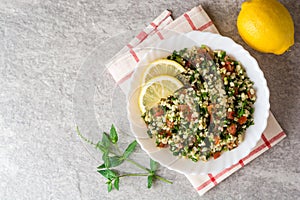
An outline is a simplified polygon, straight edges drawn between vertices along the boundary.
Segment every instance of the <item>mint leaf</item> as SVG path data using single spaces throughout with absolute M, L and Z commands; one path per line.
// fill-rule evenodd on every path
M 110 160 L 109 157 L 109 153 L 108 152 L 104 152 L 102 156 L 102 161 L 103 159 L 106 168 L 110 168 L 111 166 Z
M 119 190 L 119 177 L 117 177 L 114 182 L 114 185 L 115 189 Z
M 114 157 L 109 157 L 109 159 L 110 167 L 114 167 L 118 166 L 124 162 L 124 160 L 122 156 L 112 156 Z
M 97 167 L 97 169 L 102 169 L 106 168 L 105 163 L 103 163 L 103 164 Z
M 137 142 L 135 139 L 131 144 L 130 143 L 123 154 L 124 159 L 128 158 L 133 151 L 134 151 L 137 144 Z
M 110 131 L 110 138 L 113 144 L 116 144 L 118 141 L 118 135 L 116 130 L 113 124 L 112 125 Z
M 102 153 L 106 151 L 107 151 L 107 149 L 103 144 L 102 146 L 102 142 L 99 141 L 96 145 L 96 148 L 100 150 Z
M 152 176 L 148 176 L 148 186 L 147 186 L 149 190 L 152 186 L 153 182 L 153 176 L 151 175 Z
M 156 171 L 158 167 L 158 163 L 155 161 L 151 159 L 150 160 L 150 168 L 152 172 L 155 172 Z
M 109 181 L 108 186 L 107 190 L 108 188 L 108 192 L 111 192 L 113 188 L 112 182 L 110 182 Z
M 109 147 L 111 142 L 108 134 L 104 132 L 103 131 L 102 140 L 102 145 L 106 148 L 108 148 Z
M 116 172 L 113 171 L 109 169 L 104 169 L 106 170 L 98 170 L 99 173 L 103 176 L 108 179 L 113 179 L 117 177 L 117 176 Z

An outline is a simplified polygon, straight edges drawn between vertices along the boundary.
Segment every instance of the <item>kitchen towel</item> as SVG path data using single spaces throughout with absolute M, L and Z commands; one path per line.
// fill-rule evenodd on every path
M 218 31 L 213 23 L 201 6 L 197 6 L 179 17 L 175 20 L 172 19 L 170 11 L 166 10 L 154 20 L 131 41 L 115 56 L 105 65 L 116 82 L 126 94 L 129 90 L 130 77 L 131 77 L 137 64 L 149 50 L 148 47 L 160 40 L 164 39 L 176 34 L 185 33 L 194 30 L 218 33 Z M 276 120 L 271 112 L 268 120 L 268 124 L 259 141 L 255 147 L 250 153 L 249 155 L 242 159 L 237 163 L 226 169 L 225 169 L 218 173 L 205 175 L 185 175 L 196 190 L 200 196 L 215 186 L 223 180 L 269 149 L 283 139 L 286 135 Z

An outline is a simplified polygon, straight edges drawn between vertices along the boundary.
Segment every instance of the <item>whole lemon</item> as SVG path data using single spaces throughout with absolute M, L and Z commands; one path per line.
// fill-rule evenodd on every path
M 250 0 L 242 3 L 241 10 L 238 16 L 237 21 L 237 25 L 238 31 L 243 40 L 251 47 L 256 50 L 262 52 L 267 53 L 282 54 L 291 47 L 294 43 L 294 24 L 291 16 L 287 9 L 279 2 L 276 0 Z

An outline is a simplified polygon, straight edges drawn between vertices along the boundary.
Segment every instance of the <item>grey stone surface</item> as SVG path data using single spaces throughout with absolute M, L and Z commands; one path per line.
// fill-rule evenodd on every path
M 300 164 L 298 156 L 300 149 L 300 117 L 299 113 L 300 107 L 300 74 L 299 70 L 300 44 L 300 1 L 282 0 L 292 14 L 295 24 L 295 44 L 290 51 L 280 56 L 259 53 L 249 48 L 238 35 L 235 23 L 242 0 L 210 1 L 206 0 L 194 1 L 164 1 L 154 0 L 141 2 L 132 0 L 127 1 L 89 0 L 67 0 L 63 1 L 45 0 L 0 0 L 0 161 L 0 200 L 27 199 L 179 199 L 300 199 Z M 121 142 L 123 146 L 133 138 L 127 131 L 128 125 L 124 118 L 123 96 L 115 85 L 113 91 L 107 89 L 111 86 L 112 80 L 100 66 L 96 74 L 100 73 L 100 77 L 94 77 L 97 84 L 101 86 L 96 92 L 96 97 L 89 97 L 90 93 L 86 93 L 83 99 L 95 98 L 93 108 L 86 107 L 84 101 L 73 106 L 73 102 L 81 98 L 75 93 L 83 90 L 74 89 L 91 53 L 108 44 L 106 39 L 115 38 L 116 43 L 111 53 L 119 49 L 122 42 L 137 30 L 142 28 L 165 9 L 171 9 L 175 18 L 198 4 L 202 5 L 223 35 L 228 36 L 244 46 L 258 61 L 265 74 L 271 94 L 270 99 L 271 109 L 288 136 L 286 139 L 217 186 L 200 198 L 188 181 L 183 175 L 161 168 L 159 173 L 175 182 L 172 186 L 159 182 L 150 190 L 146 189 L 146 178 L 128 178 L 120 183 L 120 191 L 107 194 L 105 180 L 95 171 L 99 163 L 98 154 L 92 148 L 83 144 L 75 132 L 75 124 L 88 122 L 96 118 L 98 125 L 84 127 L 85 133 L 95 140 L 98 136 L 94 128 L 99 127 L 99 132 L 108 129 L 111 123 L 116 123 L 122 130 Z M 138 160 L 143 161 L 147 160 L 143 151 L 137 150 Z M 78 109 L 79 113 L 74 113 L 74 109 Z M 93 114 L 89 119 L 89 111 Z

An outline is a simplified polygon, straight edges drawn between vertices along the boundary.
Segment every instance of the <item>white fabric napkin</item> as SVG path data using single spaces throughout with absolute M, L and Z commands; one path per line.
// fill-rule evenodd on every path
M 147 52 L 146 47 L 158 41 L 169 37 L 173 34 L 180 33 L 185 33 L 194 30 L 219 33 L 211 20 L 201 6 L 198 6 L 185 13 L 175 20 L 172 19 L 170 11 L 166 10 L 163 12 L 133 39 L 115 56 L 106 65 L 109 71 L 117 83 L 126 94 L 129 90 L 129 83 L 135 67 L 137 64 Z M 248 163 L 276 144 L 283 139 L 286 135 L 272 114 L 271 112 L 270 114 L 267 127 L 258 143 L 248 156 L 242 159 L 237 163 L 226 169 L 216 174 L 200 175 L 186 175 L 186 176 L 193 186 L 196 189 L 200 196 L 215 186 L 223 180 L 239 169 L 243 167 Z

